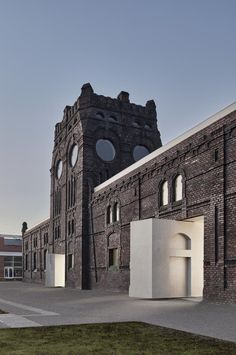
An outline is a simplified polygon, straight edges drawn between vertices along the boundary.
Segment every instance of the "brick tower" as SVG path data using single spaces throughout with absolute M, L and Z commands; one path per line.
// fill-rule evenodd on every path
M 147 101 L 146 106 L 141 106 L 129 102 L 129 93 L 122 91 L 116 99 L 95 94 L 89 83 L 82 86 L 81 94 L 73 106 L 65 106 L 63 120 L 55 125 L 55 134 L 51 173 L 50 224 L 49 253 L 65 254 L 65 270 L 66 284 L 73 287 L 90 288 L 89 268 L 90 264 L 89 242 L 88 237 L 91 228 L 90 199 L 94 187 L 106 180 L 149 153 L 161 146 L 160 134 L 157 125 L 155 101 Z

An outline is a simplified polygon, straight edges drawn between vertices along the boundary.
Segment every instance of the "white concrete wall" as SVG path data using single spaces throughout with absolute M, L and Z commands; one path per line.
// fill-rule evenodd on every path
M 49 254 L 49 252 L 46 256 L 46 269 L 45 286 L 50 287 L 65 287 L 65 255 L 59 254 Z
M 195 221 L 176 221 L 160 219 L 149 219 L 145 220 L 131 222 L 131 241 L 130 286 L 129 295 L 132 297 L 157 298 L 184 297 L 185 296 L 202 296 L 203 286 L 203 220 Z M 191 249 L 189 249 L 186 240 L 191 240 Z
M 141 221 L 144 223 L 131 223 L 131 235 L 135 236 L 135 238 L 131 238 L 131 248 L 132 252 L 130 256 L 130 269 L 136 271 L 130 275 L 132 279 L 131 281 L 130 296 L 139 297 L 152 298 L 152 219 Z

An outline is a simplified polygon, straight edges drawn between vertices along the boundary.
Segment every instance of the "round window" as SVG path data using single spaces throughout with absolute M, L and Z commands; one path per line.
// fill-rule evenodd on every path
M 137 161 L 141 159 L 147 155 L 149 154 L 149 150 L 144 146 L 140 145 L 139 145 L 135 146 L 135 147 L 133 151 L 133 156 L 135 161 Z
M 62 172 L 62 166 L 63 168 L 62 162 L 60 159 L 57 163 L 56 168 L 56 175 L 58 179 L 60 179 Z
M 109 140 L 103 139 L 99 139 L 96 143 L 96 151 L 98 155 L 102 160 L 107 161 L 111 161 L 114 159 L 115 155 L 115 149 L 113 145 Z
M 78 155 L 78 146 L 79 145 L 75 144 L 71 147 L 69 155 L 69 161 L 71 166 L 74 167 L 77 161 Z

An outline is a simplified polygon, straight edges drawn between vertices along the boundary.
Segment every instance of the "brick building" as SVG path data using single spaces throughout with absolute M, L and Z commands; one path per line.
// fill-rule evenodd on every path
M 22 237 L 18 235 L 6 235 L 0 234 L 0 280 L 22 279 Z
M 88 288 L 101 287 L 128 290 L 131 281 L 135 282 L 135 271 L 132 265 L 139 265 L 138 259 L 134 261 L 135 255 L 130 248 L 130 222 L 143 221 L 148 219 L 174 221 L 201 223 L 203 232 L 198 239 L 202 238 L 203 252 L 203 259 L 198 258 L 199 270 L 202 274 L 203 294 L 206 299 L 236 301 L 236 244 L 235 240 L 236 222 L 234 217 L 236 210 L 236 151 L 235 147 L 236 133 L 236 104 L 231 105 L 166 145 L 162 146 L 156 118 L 156 107 L 153 100 L 148 101 L 144 107 L 130 103 L 128 93 L 122 92 L 114 99 L 95 94 L 90 84 L 85 84 L 78 99 L 73 106 L 66 106 L 62 122 L 56 124 L 51 172 L 50 219 L 40 225 L 24 233 L 24 280 L 41 282 L 45 279 L 43 271 L 46 267 L 47 253 L 51 255 L 65 255 L 65 286 Z M 186 283 L 194 282 L 191 272 L 191 245 L 187 243 L 184 253 L 188 266 L 184 267 L 183 275 L 186 274 Z M 177 237 L 181 239 L 185 234 L 179 229 L 175 234 L 175 261 L 180 257 Z M 137 254 L 145 253 L 147 244 L 140 245 Z M 193 295 L 186 289 L 186 296 Z M 145 230 L 141 240 L 145 242 Z M 150 276 L 144 274 L 144 279 Z

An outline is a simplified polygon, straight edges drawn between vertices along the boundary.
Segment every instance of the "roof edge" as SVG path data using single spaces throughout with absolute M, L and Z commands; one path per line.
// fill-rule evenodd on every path
M 26 231 L 24 235 L 24 236 L 30 232 L 31 232 L 36 229 L 40 227 L 45 224 L 50 222 L 50 218 L 48 218 L 44 220 L 31 228 L 27 230 Z

